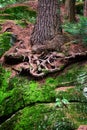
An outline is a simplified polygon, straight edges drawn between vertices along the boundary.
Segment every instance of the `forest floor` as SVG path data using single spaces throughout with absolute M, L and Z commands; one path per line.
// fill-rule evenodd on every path
M 79 129 L 83 129 L 81 127 L 84 127 L 84 130 L 87 129 L 87 95 L 85 91 L 87 84 L 87 47 L 83 46 L 81 42 L 75 45 L 73 42 L 75 40 L 73 36 L 69 34 L 66 36 L 69 41 L 63 45 L 63 52 L 57 53 L 56 51 L 45 53 L 38 54 L 34 54 L 30 51 L 32 50 L 29 41 L 34 25 L 33 23 L 32 23 L 21 15 L 20 17 L 13 14 L 14 11 L 21 11 L 25 8 L 25 14 L 29 5 L 28 13 L 32 11 L 32 16 L 28 17 L 34 21 L 33 17 L 36 17 L 35 11 L 37 11 L 37 2 L 32 2 L 28 4 L 20 4 L 14 5 L 10 7 L 10 6 L 1 10 L 0 21 L 1 30 L 0 31 L 1 44 L 0 48 L 1 50 L 0 55 L 1 59 L 0 60 L 1 64 L 0 69 L 0 82 L 1 86 L 0 91 L 0 107 L 1 105 L 0 112 L 0 130 L 55 130 L 59 129 L 60 130 L 76 130 L 80 125 L 84 125 L 79 128 Z M 40 62 L 44 69 L 37 73 L 38 66 Z M 57 57 L 54 62 L 54 57 Z M 33 71 L 32 68 L 36 68 Z M 12 9 L 13 11 L 11 15 Z

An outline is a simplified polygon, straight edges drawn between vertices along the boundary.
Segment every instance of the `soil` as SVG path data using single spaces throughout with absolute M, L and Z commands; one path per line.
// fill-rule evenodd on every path
M 56 88 L 55 92 L 56 90 L 57 92 L 60 91 L 66 91 L 71 88 L 74 88 L 74 86 L 68 86 L 70 87 L 63 86 L 65 87 L 60 87 Z
M 74 44 L 71 42 L 66 43 L 62 46 L 62 50 L 61 52 L 53 51 L 44 52 L 44 50 L 38 54 L 36 52 L 35 55 L 32 51 L 32 50 L 29 40 L 30 42 L 30 38 L 34 25 L 32 24 L 27 24 L 26 28 L 23 28 L 15 24 L 14 21 L 10 20 L 8 20 L 3 24 L 2 25 L 2 29 L 0 32 L 1 33 L 7 32 L 11 32 L 13 36 L 16 36 L 16 41 L 12 47 L 4 54 L 0 60 L 0 62 L 6 64 L 10 65 L 10 67 L 18 73 L 21 73 L 21 71 L 25 70 L 32 75 L 36 77 L 41 77 L 47 74 L 47 73 L 51 73 L 59 71 L 66 66 L 66 65 L 72 63 L 70 62 L 74 62 L 79 59 L 80 61 L 87 58 L 87 48 L 85 47 L 81 44 Z

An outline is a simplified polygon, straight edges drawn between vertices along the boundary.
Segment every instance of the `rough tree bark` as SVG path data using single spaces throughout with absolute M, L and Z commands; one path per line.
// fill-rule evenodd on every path
M 84 16 L 87 17 L 87 0 L 85 0 L 84 3 Z
M 66 0 L 65 3 L 65 14 L 67 18 L 69 21 L 70 22 L 74 22 L 75 20 L 75 4 L 76 0 Z
M 36 51 L 39 50 L 41 50 L 41 48 L 47 49 L 45 48 L 50 48 L 50 49 L 53 48 L 53 47 L 51 47 L 51 43 L 50 43 L 46 41 L 51 41 L 52 43 L 53 44 L 54 44 L 54 48 L 58 47 L 55 44 L 55 43 L 59 45 L 60 44 L 63 42 L 61 35 L 62 33 L 61 23 L 60 16 L 60 0 L 39 0 L 38 3 L 38 14 L 36 23 L 34 27 L 32 35 L 30 40 L 34 50 L 36 49 Z M 61 41 L 61 43 L 59 39 L 59 38 L 59 34 L 61 38 L 60 37 Z M 39 45 L 46 45 L 42 47 L 42 46 Z M 58 39 L 57 37 L 58 34 Z M 56 40 L 53 39 L 55 38 Z M 55 37 L 56 35 L 56 39 Z

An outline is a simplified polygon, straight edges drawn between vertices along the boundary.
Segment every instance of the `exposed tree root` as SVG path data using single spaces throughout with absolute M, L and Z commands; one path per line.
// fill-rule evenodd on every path
M 84 59 L 86 59 L 87 61 L 87 48 L 82 47 L 82 45 L 71 44 L 73 43 L 71 42 L 69 42 L 69 43 L 62 46 L 62 52 L 60 53 L 56 51 L 44 51 L 44 49 L 42 49 L 42 52 L 38 53 L 33 53 L 32 49 L 29 43 L 30 37 L 33 27 L 33 25 L 28 25 L 28 27 L 23 29 L 22 28 L 17 26 L 16 24 L 11 21 L 6 22 L 8 23 L 3 24 L 3 29 L 2 27 L 1 33 L 2 33 L 9 30 L 13 34 L 17 36 L 17 40 L 13 47 L 8 51 L 4 54 L 0 60 L 0 62 L 7 64 L 9 64 L 9 65 L 12 69 L 14 71 L 18 74 L 24 71 L 35 77 L 41 77 L 49 73 L 51 73 L 56 72 L 61 70 L 67 65 L 73 62 L 80 61 Z M 42 45 L 41 47 L 43 48 Z
M 42 53 L 43 54 L 39 54 L 27 53 L 29 54 L 25 56 L 21 54 L 22 55 L 17 54 L 19 55 L 14 55 L 14 53 L 12 54 L 13 53 L 4 56 L 5 62 L 6 63 L 8 63 L 12 65 L 12 61 L 16 62 L 17 65 L 13 66 L 12 69 L 16 71 L 18 73 L 20 73 L 25 70 L 26 71 L 33 76 L 37 77 L 41 77 L 47 74 L 47 73 L 51 73 L 59 71 L 64 67 L 69 64 L 78 60 L 81 60 L 86 59 L 87 61 L 87 51 L 80 53 L 76 53 L 75 55 L 67 56 L 67 57 L 62 54 L 63 53 L 53 52 L 49 52 L 48 54 Z M 18 64 L 19 63 L 21 64 Z

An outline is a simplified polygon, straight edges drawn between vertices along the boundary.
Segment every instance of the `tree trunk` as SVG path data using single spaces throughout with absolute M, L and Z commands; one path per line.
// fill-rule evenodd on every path
M 75 20 L 75 1 L 77 0 L 66 0 L 65 5 L 65 10 L 66 14 L 65 14 L 67 18 L 69 21 L 70 22 L 74 22 Z
M 53 39 L 57 34 L 62 34 L 61 22 L 60 17 L 60 1 L 58 0 L 39 0 L 38 3 L 38 13 L 37 20 L 32 33 L 30 41 L 31 43 L 31 45 L 45 45 L 47 42 L 44 41 L 49 41 Z
M 84 16 L 87 17 L 87 0 L 85 0 L 84 5 Z

